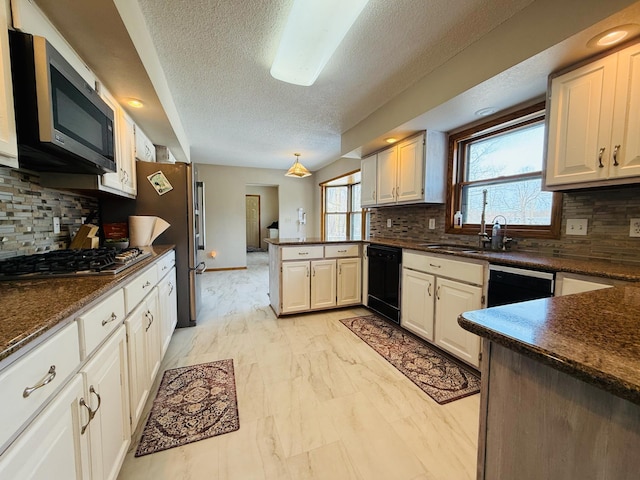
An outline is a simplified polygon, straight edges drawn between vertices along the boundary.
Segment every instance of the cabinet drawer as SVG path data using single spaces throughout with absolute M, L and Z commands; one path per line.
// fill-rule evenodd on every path
M 359 244 L 345 244 L 343 245 L 329 245 L 324 247 L 325 257 L 329 258 L 338 257 L 359 257 Z
M 0 445 L 4 444 L 49 398 L 79 366 L 80 360 L 79 340 L 77 323 L 73 322 L 60 331 L 0 373 L 0 426 Z
M 175 265 L 175 252 L 171 251 L 161 259 L 157 262 L 157 268 L 158 280 L 162 279 Z
M 122 289 L 118 289 L 117 291 L 78 318 L 80 333 L 84 345 L 83 358 L 88 357 L 98 345 L 108 337 L 110 333 L 123 323 L 125 316 L 125 308 L 124 293 Z
M 432 274 L 439 276 L 460 280 L 464 282 L 479 285 L 483 285 L 484 281 L 484 273 L 485 269 L 483 265 L 419 253 L 404 250 L 403 253 L 403 267 Z
M 284 247 L 282 249 L 282 260 L 300 260 L 314 258 L 323 258 L 324 254 L 324 247 L 319 245 L 317 246 Z
M 124 287 L 124 291 L 126 310 L 127 314 L 131 312 L 153 288 L 156 284 L 158 280 L 157 271 L 157 265 L 154 265 L 142 273 L 136 278 Z

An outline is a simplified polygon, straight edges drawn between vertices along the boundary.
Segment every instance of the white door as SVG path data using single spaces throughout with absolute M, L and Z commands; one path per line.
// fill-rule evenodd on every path
M 311 309 L 319 309 L 332 307 L 336 305 L 336 260 L 333 259 L 329 260 L 319 260 L 311 262 Z
M 121 171 L 121 176 L 122 190 L 130 194 L 137 194 L 137 188 L 135 160 L 135 125 L 132 119 L 120 108 L 119 116 L 121 119 L 121 127 L 119 130 L 122 137 L 117 141 L 121 157 L 119 164 L 119 168 Z
M 165 354 L 171 339 L 177 323 L 177 301 L 176 278 L 175 266 L 164 278 L 159 285 L 159 296 L 160 304 L 159 313 L 161 320 L 160 325 L 161 329 L 160 333 L 161 343 L 161 358 Z
M 260 248 L 260 195 L 245 195 L 246 209 L 246 243 L 247 249 L 256 249 Z
M 397 200 L 399 202 L 419 201 L 423 198 L 424 178 L 424 136 L 419 136 L 402 143 L 398 145 L 398 175 L 397 186 L 398 190 L 396 194 Z
M 346 258 L 337 260 L 337 305 L 348 305 L 361 303 L 361 270 L 360 268 L 361 258 Z
M 377 155 L 373 155 L 361 160 L 361 207 L 376 205 L 377 202 L 376 189 L 377 159 Z
M 161 343 L 160 334 L 161 328 L 160 324 L 161 322 L 158 305 L 158 288 L 154 287 L 152 291 L 147 297 L 145 301 L 146 308 L 143 314 L 143 321 L 145 325 L 146 351 L 148 383 L 152 385 L 156 375 L 159 370 L 161 362 Z
M 128 316 L 125 322 L 128 340 L 127 339 L 128 358 L 129 380 L 130 409 L 131 417 L 131 430 L 134 430 L 141 416 L 150 387 L 146 355 L 146 341 L 144 315 L 146 311 L 146 304 L 143 302 Z
M 288 313 L 308 310 L 310 306 L 310 261 L 304 261 L 300 262 L 282 262 L 282 286 L 281 290 L 282 294 L 282 313 Z
M 606 178 L 611 156 L 610 146 L 617 59 L 615 55 L 600 60 L 553 79 L 551 83 L 551 102 L 548 127 L 548 140 L 546 174 L 546 185 L 566 184 L 593 181 Z
M 618 65 L 618 70 L 612 139 L 611 144 L 616 154 L 615 160 L 612 152 L 612 162 L 610 168 L 610 177 L 620 178 L 640 175 L 640 45 L 634 45 L 619 52 Z
M 81 433 L 81 425 L 86 424 L 88 420 L 88 414 L 85 408 L 80 406 L 80 399 L 84 397 L 84 386 L 82 376 L 78 374 L 73 378 L 45 409 L 9 448 L 0 458 L 0 479 L 57 480 L 90 480 L 89 465 L 89 446 L 88 435 Z
M 377 153 L 377 202 L 379 205 L 384 204 L 396 203 L 396 183 L 397 161 L 397 146 Z
M 435 343 L 457 357 L 474 366 L 479 366 L 480 338 L 474 334 L 463 329 L 457 322 L 458 316 L 465 311 L 477 310 L 481 308 L 482 288 L 446 279 L 438 278 L 436 284 L 435 333 Z
M 435 276 L 407 269 L 403 269 L 402 280 L 401 321 L 401 326 L 409 330 L 422 338 L 432 341 L 434 340 L 434 322 Z
M 86 385 L 85 401 L 95 413 L 85 433 L 89 435 L 90 440 L 92 480 L 114 480 L 117 476 L 127 451 L 131 438 L 129 419 L 129 409 L 126 335 L 124 325 L 122 325 L 83 368 Z

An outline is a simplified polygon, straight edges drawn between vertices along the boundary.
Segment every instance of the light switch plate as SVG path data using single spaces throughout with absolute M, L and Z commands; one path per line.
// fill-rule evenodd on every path
M 588 225 L 588 219 L 567 219 L 566 228 L 566 235 L 587 235 Z
M 61 233 L 60 226 L 60 217 L 53 217 L 53 233 L 55 234 L 59 234 Z
M 435 220 L 434 218 L 430 218 L 428 221 L 428 228 L 432 230 L 435 229 Z
M 632 237 L 640 237 L 640 218 L 632 218 L 630 221 L 630 231 L 629 236 Z
M 387 228 L 391 228 L 392 226 L 392 221 L 391 219 L 387 219 Z

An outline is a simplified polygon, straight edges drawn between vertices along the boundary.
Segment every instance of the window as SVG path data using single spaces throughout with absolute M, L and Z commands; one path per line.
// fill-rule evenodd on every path
M 540 104 L 524 110 L 451 136 L 450 141 L 453 172 L 453 193 L 450 207 L 451 217 L 449 233 L 456 231 L 467 234 L 479 233 L 483 206 L 483 192 L 486 191 L 486 203 L 485 221 L 490 226 L 495 217 L 502 216 L 499 220 L 503 225 L 505 218 L 509 236 L 548 237 L 558 237 L 560 222 L 561 195 L 542 191 L 543 150 L 545 133 L 544 106 Z M 453 230 L 453 215 L 457 210 L 461 210 L 463 221 L 463 230 Z
M 342 240 L 347 239 L 358 240 L 362 239 L 362 210 L 360 204 L 360 172 L 355 172 L 333 180 L 321 185 L 323 197 L 323 216 L 322 231 L 324 240 Z

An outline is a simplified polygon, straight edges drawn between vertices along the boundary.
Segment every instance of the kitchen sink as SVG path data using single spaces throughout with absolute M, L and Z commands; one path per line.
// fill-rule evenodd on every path
M 453 253 L 478 253 L 478 250 L 471 247 L 467 245 L 443 244 L 418 244 L 418 246 L 424 247 L 435 250 L 439 250 L 448 252 Z

